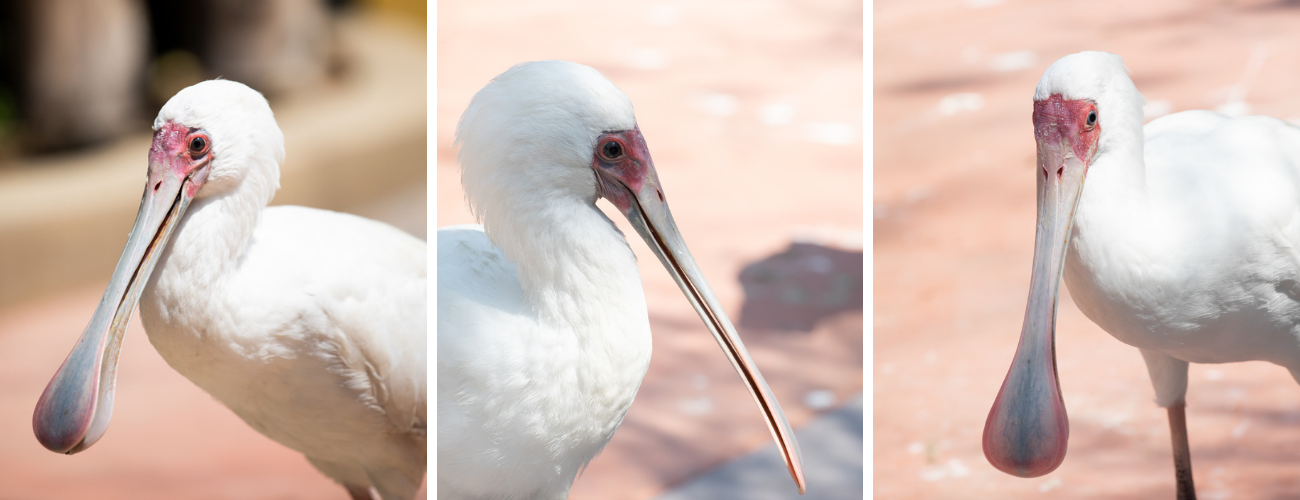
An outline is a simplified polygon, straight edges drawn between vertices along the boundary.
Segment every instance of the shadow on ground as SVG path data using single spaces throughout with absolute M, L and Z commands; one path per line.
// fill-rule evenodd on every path
M 841 312 L 863 310 L 863 252 L 846 251 L 815 244 L 794 242 L 784 251 L 748 265 L 741 271 L 739 278 L 745 293 L 739 324 L 748 328 L 810 332 L 819 321 Z

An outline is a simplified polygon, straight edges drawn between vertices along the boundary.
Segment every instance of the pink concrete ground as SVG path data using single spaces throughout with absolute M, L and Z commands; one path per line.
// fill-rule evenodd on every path
M 122 347 L 113 421 L 104 437 L 90 450 L 70 457 L 46 451 L 35 439 L 31 429 L 31 413 L 37 398 L 95 309 L 105 285 L 89 285 L 55 296 L 22 302 L 0 309 L 0 353 L 5 353 L 0 368 L 0 430 L 1 498 L 170 499 L 347 499 L 345 491 L 314 470 L 302 456 L 258 434 L 220 404 L 167 366 L 149 343 L 137 318 L 131 323 Z
M 710 2 L 614 3 L 584 0 L 540 3 L 491 1 L 440 2 L 438 11 L 437 226 L 473 222 L 461 191 L 453 141 L 455 124 L 474 93 L 496 75 L 522 61 L 563 58 L 591 65 L 602 72 L 631 97 L 676 220 L 700 265 L 727 311 L 736 319 L 744 297 L 738 277 L 744 266 L 786 250 L 793 236 L 809 227 L 860 243 L 862 219 L 862 107 L 861 4 L 854 2 Z M 632 235 L 650 310 L 655 350 L 651 368 L 621 429 L 573 486 L 573 499 L 647 499 L 717 464 L 764 446 L 771 440 L 757 410 L 729 364 L 684 297 L 642 242 Z M 862 388 L 862 314 L 853 310 L 829 317 L 807 334 L 741 327 L 741 335 L 796 428 L 820 412 L 804 403 L 809 391 L 826 390 L 841 402 Z M 617 212 L 601 202 L 627 235 L 636 234 Z
M 984 420 L 1013 354 L 1027 297 L 1035 208 L 1031 98 L 1038 76 L 1058 57 L 1081 50 L 1106 50 L 1124 56 L 1136 84 L 1150 103 L 1164 102 L 1171 111 L 1219 107 L 1235 94 L 1257 113 L 1289 119 L 1300 117 L 1300 13 L 1288 2 L 1172 2 L 1095 1 L 1066 3 L 935 0 L 874 3 L 874 366 L 874 494 L 877 499 L 1172 498 L 1172 464 L 1165 412 L 1155 406 L 1141 355 L 1091 324 L 1063 292 L 1058 330 L 1059 375 L 1071 423 L 1070 451 L 1059 470 L 1037 479 L 1018 479 L 994 470 L 983 458 L 979 442 Z M 1187 410 L 1195 478 L 1201 498 L 1294 498 L 1300 490 L 1300 389 L 1284 369 L 1261 362 L 1224 365 L 1192 365 Z M 1254 73 L 1246 71 L 1253 52 L 1260 64 Z

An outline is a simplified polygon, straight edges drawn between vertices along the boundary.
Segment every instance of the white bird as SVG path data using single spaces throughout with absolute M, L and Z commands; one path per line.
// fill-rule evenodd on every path
M 484 225 L 453 226 L 438 230 L 438 497 L 445 499 L 565 499 L 576 474 L 605 446 L 624 417 L 647 370 L 651 352 L 650 327 L 635 258 L 624 236 L 594 203 L 603 196 L 626 216 L 681 288 L 743 378 L 762 411 L 801 493 L 804 487 L 799 450 L 784 415 L 691 256 L 671 216 L 629 98 L 594 69 L 565 61 L 521 63 L 495 78 L 474 96 L 457 129 L 462 181 L 470 206 Z
M 1219 363 L 1262 360 L 1281 365 L 1300 381 L 1300 174 L 1300 127 L 1269 117 L 1232 118 L 1208 111 L 1188 111 L 1157 119 L 1143 129 L 1143 102 L 1118 55 L 1085 51 L 1059 59 L 1042 76 L 1035 91 L 1033 116 L 1038 155 L 1038 220 L 1029 300 L 1021 338 L 1013 363 L 985 425 L 984 450 L 990 462 L 1005 472 L 1031 478 L 1051 471 L 1064 460 L 1068 426 L 1056 376 L 1054 338 L 1057 297 L 1062 273 L 1077 306 L 1086 316 L 1121 341 L 1141 349 L 1160 406 L 1167 408 L 1172 437 L 1178 498 L 1195 498 L 1184 413 L 1188 363 Z
M 387 225 L 350 215 L 299 207 L 266 207 L 279 185 L 279 168 L 284 156 L 283 136 L 264 97 L 240 83 L 218 80 L 201 83 L 180 91 L 161 110 L 155 122 L 147 180 L 137 219 L 103 298 L 82 337 L 43 393 L 33 417 L 35 435 L 49 450 L 70 454 L 87 449 L 103 435 L 111 417 L 118 353 L 124 331 L 137 301 L 148 338 L 169 365 L 215 397 L 260 433 L 303 454 L 323 473 L 343 485 L 354 499 L 370 499 L 372 485 L 384 500 L 411 499 L 420 486 L 426 463 L 427 243 Z

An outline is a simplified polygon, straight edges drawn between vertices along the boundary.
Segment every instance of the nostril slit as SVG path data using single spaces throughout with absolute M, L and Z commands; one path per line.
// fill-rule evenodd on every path
M 158 181 L 153 188 L 155 192 L 160 188 L 161 182 L 162 181 Z
M 1047 179 L 1049 174 L 1048 175 L 1048 171 L 1044 166 L 1041 170 L 1044 176 L 1044 179 Z
M 664 202 L 664 195 L 663 195 L 661 190 L 657 189 L 657 193 L 658 197 L 661 202 Z
M 1059 167 L 1057 172 L 1056 175 L 1059 181 L 1063 174 L 1063 167 Z

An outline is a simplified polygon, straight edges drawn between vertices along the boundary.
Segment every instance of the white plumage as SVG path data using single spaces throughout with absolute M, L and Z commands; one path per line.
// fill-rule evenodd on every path
M 1055 382 L 1054 356 L 1049 356 L 1061 272 L 1076 304 L 1085 315 L 1119 340 L 1139 348 L 1147 364 L 1160 406 L 1169 408 L 1180 499 L 1194 496 L 1184 417 L 1188 362 L 1209 363 L 1264 360 L 1286 367 L 1300 381 L 1300 165 L 1300 127 L 1269 117 L 1232 118 L 1208 111 L 1190 111 L 1159 118 L 1143 128 L 1142 99 L 1117 55 L 1086 51 L 1057 60 L 1042 77 L 1035 94 L 1035 125 L 1039 148 L 1039 226 L 1030 301 L 1020 348 L 986 426 L 985 449 L 991 461 L 1007 472 L 1033 476 L 1064 457 L 1064 435 L 1033 415 L 1064 414 Z M 1044 423 L 1036 437 L 1013 429 L 1011 418 Z M 1097 123 L 1090 129 L 1087 112 L 1096 112 Z
M 137 222 L 104 299 L 82 339 L 42 397 L 34 419 L 38 437 L 52 450 L 71 453 L 86 449 L 104 433 L 111 410 L 117 347 L 136 295 L 148 338 L 168 364 L 222 402 L 259 432 L 303 454 L 321 471 L 346 487 L 353 498 L 369 498 L 372 485 L 384 499 L 412 499 L 420 484 L 426 460 L 426 243 L 388 225 L 350 215 L 300 207 L 266 207 L 278 185 L 284 140 L 262 95 L 238 83 L 217 80 L 202 83 L 179 92 L 159 113 L 150 161 L 150 176 Z
M 797 449 L 783 415 L 686 249 L 671 218 L 628 98 L 595 70 L 574 63 L 551 61 L 520 64 L 494 79 L 475 96 L 458 126 L 462 179 L 471 207 L 484 224 L 440 228 L 438 234 L 438 497 L 448 499 L 565 499 L 576 474 L 605 446 L 624 417 L 648 367 L 651 351 L 650 327 L 635 258 L 625 238 L 594 204 L 602 196 L 626 215 L 680 285 L 752 389 L 802 491 L 802 473 Z
M 622 420 L 647 369 L 651 353 L 649 325 L 643 301 L 623 301 L 631 311 L 611 311 L 601 319 L 615 336 L 604 336 L 605 330 L 556 327 L 557 318 L 544 320 L 522 309 L 524 295 L 514 268 L 477 226 L 452 226 L 438 231 L 439 285 L 439 326 L 475 324 L 474 335 L 439 335 L 439 496 L 449 498 L 509 498 L 498 492 L 530 492 L 517 498 L 565 498 L 575 475 L 605 446 Z M 642 293 L 635 267 L 628 266 L 623 286 L 590 290 L 593 295 L 604 292 L 628 295 Z M 477 285 L 452 289 L 448 284 L 460 281 Z M 631 263 L 632 254 L 624 241 L 624 263 Z M 572 296 L 565 299 L 592 301 L 594 296 Z

